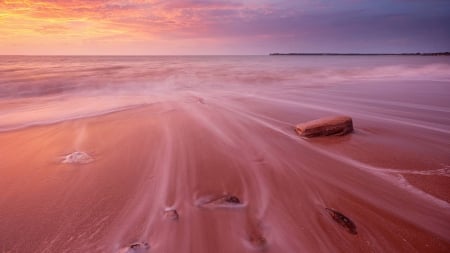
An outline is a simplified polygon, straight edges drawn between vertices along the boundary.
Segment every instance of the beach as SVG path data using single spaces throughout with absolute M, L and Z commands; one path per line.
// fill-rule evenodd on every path
M 71 57 L 9 57 L 0 66 L 0 218 L 0 252 L 313 252 L 449 252 L 450 244 L 450 61 L 448 57 L 382 56 L 363 57 L 327 56 L 282 58 L 277 56 L 243 57 L 99 57 L 95 58 Z M 345 135 L 303 138 L 294 131 L 296 124 L 334 115 L 347 115 L 353 119 L 354 132 Z M 327 211 L 334 210 L 345 216 L 356 228 L 350 232 Z

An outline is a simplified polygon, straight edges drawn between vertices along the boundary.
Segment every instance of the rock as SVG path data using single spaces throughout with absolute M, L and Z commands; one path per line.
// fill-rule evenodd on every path
M 207 197 L 200 200 L 199 199 L 199 204 L 200 206 L 212 208 L 217 207 L 239 207 L 244 206 L 244 205 L 239 198 L 233 195 L 227 194 L 226 194 L 219 197 Z
M 241 203 L 239 199 L 240 198 L 235 197 L 237 196 L 228 195 L 224 197 L 224 201 L 230 203 L 238 204 Z
M 341 213 L 335 210 L 329 208 L 325 208 L 325 209 L 330 215 L 333 219 L 335 221 L 340 225 L 346 229 L 349 233 L 356 235 L 357 233 L 355 224 L 347 217 Z
M 148 252 L 148 249 L 150 249 L 150 245 L 146 242 L 138 242 L 130 244 L 128 247 L 127 247 L 120 250 L 119 253 L 144 253 Z
M 175 221 L 179 219 L 179 215 L 177 211 L 175 210 L 177 209 L 167 208 L 164 212 L 166 213 L 164 214 L 167 219 L 173 220 Z
M 267 242 L 267 241 L 262 235 L 258 233 L 254 233 L 249 236 L 249 240 L 253 247 L 258 248 L 264 248 L 266 246 Z
M 65 156 L 63 161 L 62 162 L 62 163 L 79 164 L 84 164 L 92 162 L 94 159 L 86 153 L 84 152 L 78 151 L 76 151 L 72 153 Z
M 331 117 L 321 118 L 316 120 L 310 121 L 296 125 L 295 130 L 300 136 L 305 137 L 330 136 L 331 135 L 344 135 L 353 132 L 353 125 L 352 118 L 347 116 L 335 116 Z

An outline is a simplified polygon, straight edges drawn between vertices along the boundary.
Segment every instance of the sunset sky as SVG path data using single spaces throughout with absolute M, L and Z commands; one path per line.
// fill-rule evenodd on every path
M 230 0 L 27 0 L 0 0 L 0 54 L 84 54 L 135 55 L 148 54 L 152 55 L 197 54 L 267 54 L 271 52 L 413 52 L 450 51 L 450 0 Z

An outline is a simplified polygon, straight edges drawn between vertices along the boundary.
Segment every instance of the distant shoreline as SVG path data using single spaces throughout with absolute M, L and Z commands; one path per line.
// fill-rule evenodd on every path
M 273 56 L 450 56 L 450 52 L 437 52 L 433 53 L 271 53 L 268 55 Z

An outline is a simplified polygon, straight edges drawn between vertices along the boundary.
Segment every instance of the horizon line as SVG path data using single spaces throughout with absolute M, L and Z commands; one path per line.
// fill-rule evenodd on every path
M 297 53 L 293 52 L 287 53 L 281 53 L 277 52 L 265 54 L 0 54 L 0 56 L 21 56 L 19 57 L 28 56 L 52 56 L 56 57 L 61 56 L 84 57 L 89 57 L 93 56 L 98 57 L 138 57 L 161 56 L 161 57 L 168 56 L 278 56 L 287 56 L 291 55 L 306 56 L 330 56 L 337 55 L 335 56 L 343 55 L 341 56 L 350 55 L 359 55 L 363 56 L 378 55 L 382 56 L 383 55 L 412 55 L 430 55 L 437 54 L 446 55 L 450 55 L 450 51 L 440 51 L 438 52 L 414 52 L 392 53 L 353 53 L 320 52 L 310 53 Z
M 0 56 L 139 56 L 145 57 L 148 56 L 267 56 L 270 54 L 0 54 Z

